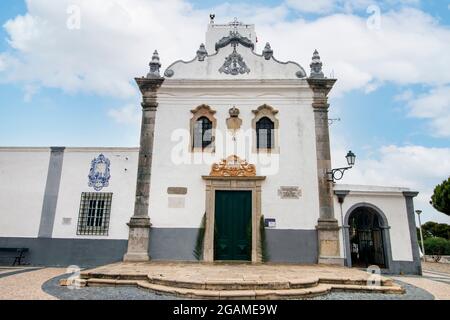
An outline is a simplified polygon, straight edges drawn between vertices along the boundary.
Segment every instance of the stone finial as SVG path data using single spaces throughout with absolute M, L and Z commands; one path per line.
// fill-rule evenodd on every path
M 161 65 L 158 53 L 156 49 L 153 54 L 151 62 L 149 64 L 150 68 L 150 72 L 147 74 L 147 78 L 151 78 L 160 77 L 160 71 Z
M 202 43 L 197 51 L 197 55 L 198 61 L 204 61 L 205 58 L 208 54 L 204 44 Z
M 319 54 L 317 50 L 315 50 L 313 55 L 311 65 L 310 63 L 311 71 L 310 78 L 325 78 L 322 69 L 323 63 L 321 62 Z
M 263 51 L 262 54 L 266 60 L 269 60 L 273 55 L 273 50 L 271 48 L 270 44 L 267 42 Z

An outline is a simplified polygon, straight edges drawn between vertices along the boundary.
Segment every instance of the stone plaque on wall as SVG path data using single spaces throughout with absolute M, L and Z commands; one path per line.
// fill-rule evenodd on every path
M 168 207 L 171 208 L 185 208 L 185 197 L 169 197 L 168 200 Z
M 283 186 L 278 189 L 278 195 L 279 195 L 281 199 L 299 199 L 302 195 L 302 190 L 297 186 Z
M 187 193 L 187 188 L 185 187 L 168 187 L 167 192 L 168 194 L 179 195 L 186 195 Z

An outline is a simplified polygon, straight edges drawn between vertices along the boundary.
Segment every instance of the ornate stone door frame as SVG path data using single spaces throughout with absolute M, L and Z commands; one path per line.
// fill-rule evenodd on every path
M 261 208 L 261 185 L 266 177 L 262 176 L 240 177 L 214 176 L 203 176 L 203 178 L 206 182 L 206 215 L 205 234 L 203 256 L 204 261 L 209 262 L 214 262 L 214 240 L 215 206 L 215 197 L 216 191 L 252 191 L 252 240 L 251 259 L 252 263 L 261 262 L 261 256 L 260 235 L 259 230 L 260 226 Z

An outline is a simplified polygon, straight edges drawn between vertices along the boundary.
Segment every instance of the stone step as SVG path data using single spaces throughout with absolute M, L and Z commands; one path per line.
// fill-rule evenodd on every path
M 164 286 L 205 290 L 249 290 L 272 289 L 280 290 L 283 289 L 292 289 L 309 288 L 317 286 L 319 283 L 318 279 L 309 279 L 290 281 L 281 281 L 247 280 L 217 280 L 213 279 L 204 281 L 205 280 L 185 280 L 165 278 L 149 277 L 148 282 L 155 284 Z
M 105 279 L 91 278 L 86 280 L 87 286 L 134 286 L 154 292 L 159 293 L 179 296 L 187 298 L 202 299 L 294 299 L 311 297 L 326 294 L 332 291 L 357 291 L 362 292 L 398 294 L 404 293 L 404 289 L 398 286 L 373 286 L 349 284 L 328 284 L 320 283 L 313 287 L 307 288 L 285 289 L 261 288 L 253 290 L 230 290 L 208 289 L 189 288 L 151 283 L 151 282 L 139 280 L 123 280 Z
M 117 280 L 125 281 L 129 280 L 134 281 L 146 281 L 158 285 L 191 289 L 206 290 L 250 290 L 273 289 L 279 290 L 286 289 L 292 289 L 313 288 L 320 284 L 346 285 L 367 286 L 367 280 L 363 279 L 340 278 L 322 277 L 321 278 L 297 279 L 287 281 L 279 280 L 281 281 L 271 280 L 267 281 L 261 280 L 226 280 L 212 279 L 208 280 L 192 279 L 187 278 L 182 280 L 178 277 L 176 278 L 151 276 L 131 274 L 111 274 L 89 273 L 81 273 L 81 279 L 94 279 Z M 392 280 L 387 278 L 382 278 L 380 282 L 380 286 L 393 286 Z

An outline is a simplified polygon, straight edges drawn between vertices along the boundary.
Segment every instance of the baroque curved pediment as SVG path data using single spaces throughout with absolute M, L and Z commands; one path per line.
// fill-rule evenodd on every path
M 212 79 L 216 80 L 229 79 L 293 79 L 306 78 L 307 75 L 304 69 L 297 63 L 292 61 L 282 62 L 275 58 L 273 49 L 267 43 L 261 54 L 254 53 L 255 46 L 251 40 L 241 35 L 237 32 L 232 31 L 229 36 L 222 38 L 215 44 L 216 52 L 212 54 L 207 53 L 202 44 L 195 57 L 189 61 L 185 61 L 179 60 L 173 63 L 166 69 L 164 74 L 166 78 L 175 79 L 194 79 L 205 80 Z

